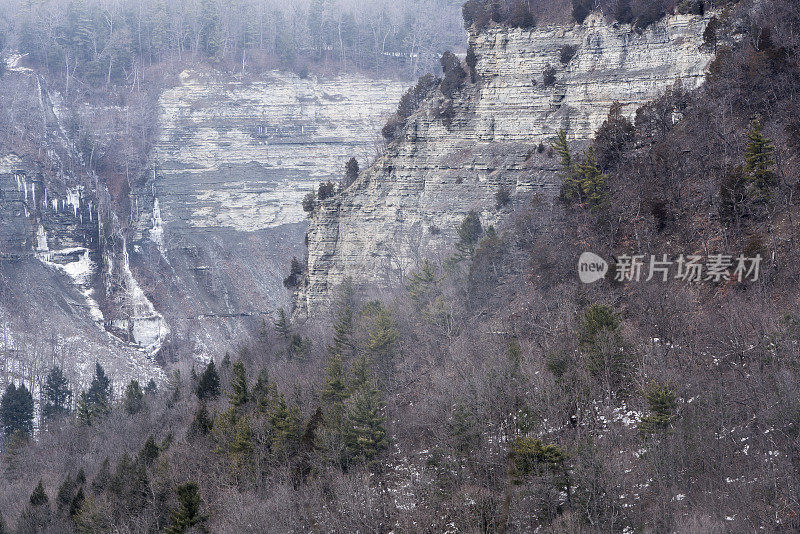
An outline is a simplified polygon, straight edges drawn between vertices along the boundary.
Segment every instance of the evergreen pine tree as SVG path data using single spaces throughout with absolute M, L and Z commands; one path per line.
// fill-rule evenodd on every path
M 556 140 L 553 145 L 553 148 L 560 158 L 562 185 L 560 194 L 560 198 L 564 201 L 569 202 L 580 201 L 582 198 L 582 189 L 576 175 L 575 167 L 567 139 L 567 131 L 562 129 L 558 131 Z
M 481 223 L 479 214 L 475 211 L 470 211 L 462 222 L 457 231 L 459 239 L 456 246 L 462 255 L 471 256 L 483 233 L 483 228 Z
M 399 333 L 389 310 L 382 305 L 376 315 L 374 324 L 369 332 L 367 347 L 368 351 L 373 357 L 373 362 L 381 368 L 385 377 L 389 374 L 393 368 L 396 348 L 399 338 Z
M 245 367 L 243 361 L 237 361 L 233 366 L 233 376 L 231 386 L 231 392 L 229 396 L 230 401 L 233 406 L 237 407 L 241 406 L 249 401 L 249 396 L 246 373 Z
M 86 400 L 92 407 L 95 413 L 106 413 L 110 410 L 111 394 L 111 383 L 105 373 L 104 369 L 100 364 L 96 362 L 95 367 L 95 374 L 86 395 Z
M 144 444 L 138 455 L 137 460 L 145 466 L 149 466 L 153 464 L 160 454 L 160 448 L 156 443 L 153 435 L 150 435 Z
M 62 513 L 68 511 L 73 499 L 75 491 L 78 485 L 72 478 L 70 474 L 68 473 L 65 479 L 59 487 L 56 498 L 56 508 L 59 513 Z
M 749 140 L 745 155 L 745 161 L 744 172 L 749 181 L 754 184 L 759 191 L 764 192 L 775 183 L 775 175 L 771 168 L 775 165 L 774 154 L 774 147 L 772 141 L 764 135 L 762 123 L 757 120 L 753 120 L 750 125 L 750 129 L 747 135 Z
M 651 434 L 668 429 L 676 417 L 677 407 L 676 391 L 665 385 L 652 382 L 644 390 L 644 395 L 648 405 L 650 413 L 642 418 L 639 424 L 640 431 L 645 434 Z
M 348 277 L 344 281 L 337 289 L 334 300 L 333 311 L 334 318 L 333 327 L 334 332 L 332 345 L 328 347 L 329 352 L 347 358 L 353 354 L 355 350 L 354 329 L 354 314 L 353 310 L 354 304 L 354 291 L 352 279 Z
M 567 139 L 567 131 L 562 129 L 557 132 L 557 138 L 552 147 L 561 159 L 560 163 L 563 172 L 571 171 L 573 162 Z
M 282 307 L 277 310 L 278 317 L 274 325 L 277 333 L 285 342 L 289 342 L 291 338 L 292 332 L 290 322 L 286 313 Z
M 110 464 L 110 459 L 106 456 L 101 464 L 100 468 L 92 481 L 91 486 L 92 492 L 96 495 L 98 495 L 105 491 L 109 484 L 111 479 Z
M 150 483 L 145 466 L 141 463 L 132 459 L 126 451 L 118 461 L 116 470 L 109 480 L 108 491 L 114 505 L 119 509 L 131 513 L 135 513 L 144 509 L 150 501 L 152 494 L 150 490 Z
M 78 490 L 73 498 L 69 508 L 69 515 L 74 518 L 76 516 L 82 511 L 84 500 L 85 502 L 85 495 L 83 487 L 79 487 Z
M 200 25 L 200 33 L 199 38 L 201 47 L 207 56 L 212 57 L 216 55 L 221 51 L 222 44 L 220 20 L 217 1 L 212 0 L 201 0 Z
M 593 147 L 590 147 L 585 155 L 585 161 L 578 165 L 580 185 L 582 193 L 582 197 L 588 205 L 590 209 L 594 211 L 602 209 L 608 204 L 607 179 L 607 175 L 600 170 Z
M 155 395 L 157 392 L 157 386 L 153 378 L 151 378 L 148 382 L 146 386 L 144 391 L 146 395 Z
M 70 404 L 72 393 L 69 388 L 67 380 L 59 366 L 54 366 L 47 375 L 45 382 L 42 388 L 42 417 L 46 422 L 69 414 Z
M 189 428 L 189 437 L 195 437 L 201 435 L 207 435 L 213 430 L 213 421 L 204 402 L 201 403 Z
M 340 417 L 343 413 L 343 407 L 348 395 L 342 359 L 339 355 L 333 355 L 329 360 L 324 385 L 320 393 L 320 398 L 326 414 L 338 415 Z
M 213 428 L 215 440 L 218 445 L 217 452 L 226 454 L 233 470 L 232 474 L 236 476 L 241 474 L 246 469 L 252 464 L 254 446 L 253 441 L 253 435 L 248 416 L 239 416 L 232 405 L 218 417 Z
M 175 369 L 169 376 L 167 388 L 168 390 L 168 397 L 167 406 L 172 407 L 181 398 L 182 392 L 182 380 L 180 370 Z
M 252 397 L 258 402 L 260 402 L 267 397 L 269 389 L 269 374 L 267 368 L 262 368 L 259 372 L 254 386 L 252 390 Z
M 417 309 L 421 309 L 433 300 L 438 291 L 437 286 L 439 279 L 437 276 L 436 267 L 433 263 L 426 259 L 422 263 L 419 271 L 416 271 L 411 274 L 409 286 L 409 295 Z
M 86 426 L 91 426 L 96 413 L 94 406 L 88 400 L 87 393 L 83 391 L 79 394 L 76 406 L 76 416 L 79 424 Z
M 33 534 L 41 532 L 47 532 L 51 517 L 49 501 L 48 497 L 43 487 L 41 479 L 30 497 L 28 505 L 23 510 L 18 519 L 16 532 L 20 534 Z
M 344 436 L 347 454 L 346 459 L 347 464 L 361 461 L 369 463 L 373 462 L 377 455 L 387 447 L 385 420 L 383 412 L 383 404 L 380 399 L 378 391 L 372 385 L 368 384 L 354 394 L 347 416 Z
M 220 379 L 213 359 L 211 359 L 200 378 L 196 392 L 199 399 L 203 400 L 215 398 L 219 395 L 220 389 Z
M 480 433 L 478 430 L 478 426 L 473 414 L 463 404 L 459 403 L 454 407 L 452 417 L 450 424 L 450 432 L 453 438 L 454 446 L 457 452 L 464 454 L 475 449 L 480 440 Z
M 181 485 L 177 487 L 176 492 L 178 498 L 179 508 L 172 514 L 170 525 L 165 531 L 166 534 L 182 534 L 187 532 L 193 528 L 198 531 L 202 532 L 206 532 L 204 524 L 208 518 L 200 513 L 200 508 L 201 500 L 198 485 L 192 481 Z
M 0 424 L 2 424 L 2 431 L 5 436 L 19 435 L 21 437 L 28 437 L 32 434 L 33 426 L 33 418 L 34 404 L 32 396 L 28 389 L 23 384 L 18 388 L 11 382 L 0 399 Z
M 342 360 L 339 355 L 332 355 L 329 360 L 323 387 L 320 393 L 321 406 L 322 426 L 318 433 L 318 445 L 328 460 L 336 464 L 341 464 L 343 460 L 342 455 L 344 447 L 343 435 L 346 412 L 346 401 L 349 396 Z
M 131 380 L 126 389 L 123 404 L 125 412 L 129 415 L 134 415 L 142 411 L 145 407 L 144 394 L 137 380 Z
M 291 409 L 287 406 L 283 393 L 277 395 L 269 414 L 269 419 L 271 427 L 271 448 L 273 455 L 277 458 L 288 458 L 291 454 L 300 437 L 301 429 L 301 421 L 299 408 L 294 405 Z
M 351 378 L 349 384 L 349 392 L 353 393 L 365 387 L 371 381 L 370 370 L 370 363 L 369 359 L 365 354 L 361 354 L 352 365 L 351 374 Z
M 342 183 L 342 189 L 345 189 L 355 182 L 357 180 L 359 172 L 359 165 L 357 160 L 353 156 L 346 164 L 345 177 Z
M 29 501 L 32 506 L 43 506 L 48 504 L 49 500 L 47 495 L 43 487 L 43 483 L 41 479 L 40 479 L 36 487 L 30 497 Z

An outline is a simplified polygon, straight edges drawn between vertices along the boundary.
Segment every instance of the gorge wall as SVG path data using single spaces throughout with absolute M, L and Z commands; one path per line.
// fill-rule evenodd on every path
M 120 385 L 134 377 L 144 384 L 150 378 L 165 378 L 157 359 L 208 358 L 236 348 L 236 343 L 264 322 L 271 323 L 275 307 L 288 304 L 289 297 L 282 284 L 294 254 L 302 258 L 306 216 L 301 207 L 302 196 L 320 181 L 341 179 L 346 160 L 355 155 L 362 163 L 374 154 L 378 132 L 408 83 L 349 75 L 320 79 L 305 79 L 277 72 L 249 79 L 202 69 L 184 72 L 159 98 L 159 133 L 152 154 L 152 170 L 141 179 L 131 178 L 130 213 L 111 207 L 103 176 L 86 176 L 77 171 L 81 157 L 65 134 L 68 115 L 57 92 L 48 91 L 43 77 L 13 58 L 0 87 L 0 124 L 24 118 L 18 137 L 0 137 L 0 388 L 9 380 L 23 380 L 36 390 L 49 367 L 58 362 L 76 388 L 89 382 L 97 360 Z M 109 136 L 122 125 L 109 118 L 95 134 Z M 131 110 L 103 108 L 104 113 L 123 117 Z M 79 111 L 89 122 L 95 110 L 84 104 Z
M 297 313 L 313 315 L 326 307 L 332 289 L 348 276 L 357 284 L 386 288 L 401 288 L 407 275 L 424 259 L 440 260 L 453 253 L 457 227 L 471 209 L 478 212 L 484 225 L 495 224 L 518 202 L 529 201 L 534 193 L 551 200 L 559 190 L 557 159 L 537 150 L 539 143 L 550 144 L 559 129 L 567 129 L 572 140 L 589 140 L 607 116 L 611 104 L 621 102 L 625 114 L 631 118 L 638 106 L 653 99 L 678 82 L 690 89 L 701 85 L 713 56 L 702 48 L 703 32 L 711 16 L 676 15 L 665 19 L 638 33 L 629 25 L 611 24 L 595 13 L 581 25 L 540 27 L 530 30 L 494 26 L 468 38 L 477 58 L 477 84 L 467 83 L 450 102 L 438 89 L 407 122 L 403 135 L 346 191 L 318 204 L 307 234 L 308 270 L 305 285 L 297 292 Z M 497 209 L 495 194 L 502 186 L 512 193 L 511 206 Z M 569 45 L 575 54 L 562 64 L 562 50 Z M 543 74 L 551 68 L 556 80 L 550 84 Z
M 232 77 L 200 68 L 181 73 L 177 84 L 160 95 L 159 134 L 152 157 L 155 170 L 146 182 L 133 192 L 134 224 L 130 254 L 133 273 L 172 329 L 167 344 L 191 355 L 207 357 L 225 350 L 266 321 L 270 325 L 276 307 L 290 305 L 290 297 L 283 285 L 292 257 L 304 258 L 303 237 L 308 219 L 302 208 L 302 197 L 324 180 L 340 181 L 347 159 L 354 156 L 363 164 L 374 158 L 381 124 L 392 111 L 409 82 L 371 79 L 355 75 L 304 79 L 292 74 L 273 72 L 253 78 Z
M 101 230 L 107 211 L 102 210 L 97 200 L 99 191 L 94 189 L 75 171 L 79 158 L 64 133 L 58 107 L 53 102 L 45 80 L 32 70 L 18 65 L 13 57 L 0 89 L 0 115 L 5 135 L 0 136 L 0 387 L 11 380 L 25 382 L 36 394 L 46 371 L 54 364 L 62 365 L 68 378 L 75 385 L 85 385 L 91 377 L 96 361 L 121 381 L 135 377 L 144 383 L 151 378 L 160 379 L 164 375 L 152 361 L 152 351 L 157 349 L 163 322 L 143 294 L 132 291 L 137 287 L 124 261 L 116 261 Z M 139 329 L 147 323 L 155 334 L 145 345 L 132 341 L 114 331 L 123 315 Z M 126 294 L 125 300 L 133 306 L 127 311 L 115 307 L 109 298 L 111 293 Z M 119 292 L 110 289 L 116 280 L 128 287 Z

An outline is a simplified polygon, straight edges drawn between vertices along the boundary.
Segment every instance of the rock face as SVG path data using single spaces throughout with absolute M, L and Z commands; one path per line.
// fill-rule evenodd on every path
M 289 296 L 282 284 L 293 256 L 304 257 L 302 237 L 308 220 L 302 209 L 302 198 L 321 181 L 340 181 L 348 158 L 357 157 L 363 164 L 374 156 L 381 125 L 394 109 L 408 82 L 370 79 L 349 74 L 333 78 L 305 79 L 278 71 L 247 81 L 209 71 L 182 72 L 179 84 L 160 95 L 160 134 L 153 155 L 155 170 L 149 180 L 134 194 L 135 227 L 130 258 L 133 273 L 173 331 L 168 343 L 197 356 L 210 356 L 230 348 L 245 333 L 271 320 L 275 307 L 289 305 Z
M 424 258 L 439 259 L 453 252 L 457 226 L 471 209 L 479 212 L 484 225 L 496 223 L 509 208 L 496 209 L 495 193 L 503 187 L 512 193 L 512 205 L 537 193 L 551 200 L 558 189 L 557 160 L 537 151 L 540 143 L 549 144 L 559 129 L 566 128 L 572 140 L 588 140 L 605 119 L 613 102 L 621 102 L 625 115 L 632 116 L 638 106 L 653 99 L 678 82 L 688 89 L 701 85 L 712 56 L 702 49 L 702 35 L 710 16 L 673 16 L 653 25 L 639 35 L 630 25 L 609 24 L 598 15 L 591 15 L 582 25 L 545 27 L 528 30 L 494 27 L 470 36 L 470 43 L 477 57 L 477 84 L 468 83 L 450 101 L 437 90 L 409 120 L 403 134 L 347 191 L 319 204 L 307 234 L 308 270 L 306 285 L 297 293 L 298 312 L 313 315 L 327 304 L 331 290 L 348 275 L 358 283 L 387 288 L 402 286 L 405 276 Z
M 355 76 L 345 76 L 328 79 L 303 79 L 290 74 L 275 72 L 255 81 L 232 80 L 211 72 L 185 71 L 180 76 L 180 85 L 165 91 L 160 98 L 160 135 L 153 157 L 158 172 L 151 189 L 140 195 L 142 230 L 151 230 L 156 221 L 147 193 L 159 199 L 160 218 L 167 232 L 227 228 L 246 232 L 301 222 L 307 219 L 301 208 L 302 197 L 323 180 L 340 180 L 346 160 L 353 156 L 364 162 L 375 155 L 380 122 L 390 114 L 407 86 L 407 82 L 376 80 Z
M 125 262 L 115 262 L 116 270 L 102 247 L 100 213 L 95 204 L 95 194 L 89 193 L 66 172 L 62 163 L 70 157 L 68 146 L 59 139 L 56 117 L 47 105 L 46 90 L 39 84 L 39 106 L 31 106 L 29 119 L 51 125 L 36 139 L 44 155 L 7 153 L 0 157 L 0 384 L 24 381 L 37 396 L 45 375 L 54 362 L 60 364 L 74 387 L 85 387 L 91 378 L 97 361 L 122 384 L 128 379 L 135 378 L 143 382 L 164 377 L 143 346 L 111 334 L 114 317 L 106 315 L 112 308 L 101 302 L 108 297 L 104 282 L 111 274 L 125 269 Z M 147 321 L 160 323 L 160 316 L 151 309 L 147 315 L 136 309 L 125 317 L 139 328 Z M 36 78 L 26 71 L 12 70 L 11 82 L 36 83 Z M 148 300 L 141 295 L 132 299 L 140 304 Z M 136 285 L 129 280 L 129 287 Z
M 271 324 L 275 306 L 289 303 L 283 284 L 292 255 L 303 256 L 302 236 L 308 223 L 301 207 L 302 196 L 319 181 L 340 179 L 347 159 L 355 155 L 363 162 L 373 153 L 377 134 L 408 83 L 352 76 L 309 81 L 278 73 L 249 82 L 212 72 L 188 72 L 160 96 L 160 136 L 153 153 L 154 170 L 147 179 L 134 182 L 129 209 L 115 210 L 102 176 L 79 174 L 80 157 L 66 136 L 58 94 L 48 92 L 44 77 L 12 60 L 0 90 L 14 106 L 0 108 L 0 122 L 24 116 L 28 143 L 8 146 L 0 135 L 0 388 L 9 380 L 23 380 L 36 390 L 54 361 L 60 364 L 75 387 L 86 387 L 97 360 L 121 386 L 129 379 L 165 378 L 155 358 L 169 360 L 189 355 L 207 358 L 235 348 L 240 339 L 264 321 Z M 109 120 L 112 133 L 119 123 Z M 113 108 L 122 116 L 130 110 Z

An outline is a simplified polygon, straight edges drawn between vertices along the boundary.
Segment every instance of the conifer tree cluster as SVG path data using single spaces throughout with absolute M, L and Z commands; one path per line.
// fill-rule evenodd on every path
M 608 202 L 607 175 L 601 170 L 593 147 L 588 148 L 581 160 L 575 160 L 572 155 L 568 143 L 566 130 L 560 130 L 553 145 L 554 149 L 561 159 L 562 175 L 563 182 L 560 197 L 564 201 L 568 203 L 575 203 L 586 207 L 591 211 L 600 211 L 607 207 Z

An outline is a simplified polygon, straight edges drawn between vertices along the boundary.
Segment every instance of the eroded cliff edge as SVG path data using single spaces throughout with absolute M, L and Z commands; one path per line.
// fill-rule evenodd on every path
M 450 99 L 436 89 L 407 122 L 403 133 L 345 192 L 317 204 L 307 235 L 308 253 L 307 274 L 296 300 L 298 315 L 315 315 L 328 304 L 331 290 L 349 276 L 358 285 L 389 289 L 403 286 L 406 275 L 424 258 L 438 260 L 453 252 L 457 226 L 472 209 L 478 212 L 484 225 L 497 223 L 515 202 L 528 201 L 534 193 L 552 201 L 558 190 L 557 159 L 536 148 L 550 143 L 559 129 L 567 129 L 572 140 L 589 140 L 605 119 L 613 102 L 622 103 L 624 115 L 633 116 L 636 109 L 679 82 L 687 90 L 701 86 L 714 54 L 703 46 L 703 33 L 711 16 L 676 15 L 667 18 L 639 33 L 630 25 L 612 24 L 595 13 L 580 25 L 543 27 L 527 30 L 495 26 L 469 36 L 470 45 L 477 58 L 475 83 L 467 83 Z M 511 205 L 497 209 L 495 195 L 501 187 L 511 191 Z

